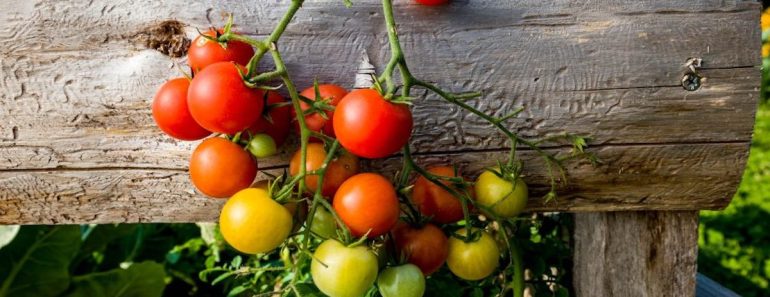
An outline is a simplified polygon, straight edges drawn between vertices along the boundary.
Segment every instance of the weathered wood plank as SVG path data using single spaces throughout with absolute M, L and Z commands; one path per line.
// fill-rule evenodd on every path
M 695 280 L 697 264 L 697 241 L 698 213 L 694 211 L 686 212 L 649 212 L 638 212 L 584 213 L 575 214 L 573 285 L 577 296 L 636 297 L 681 296 L 695 296 Z

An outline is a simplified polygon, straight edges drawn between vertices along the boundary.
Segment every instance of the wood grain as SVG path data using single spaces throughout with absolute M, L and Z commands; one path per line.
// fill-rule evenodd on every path
M 718 208 L 726 205 L 739 180 L 750 141 L 759 82 L 759 5 L 751 1 L 607 1 L 503 1 L 481 0 L 455 1 L 448 7 L 427 8 L 396 0 L 396 16 L 405 51 L 415 74 L 454 91 L 480 90 L 485 96 L 472 104 L 500 116 L 523 105 L 528 109 L 508 125 L 525 137 L 538 138 L 567 132 L 592 136 L 591 145 L 608 166 L 586 170 L 586 164 L 571 164 L 569 187 L 562 188 L 562 201 L 546 205 L 534 198 L 531 210 L 581 211 Z M 221 25 L 225 12 L 234 12 L 239 31 L 259 38 L 269 32 L 286 7 L 286 1 L 258 1 L 182 2 L 81 0 L 69 1 L 36 0 L 20 4 L 0 3 L 0 200 L 0 223 L 162 221 L 213 220 L 217 204 L 193 193 L 185 175 L 189 155 L 196 142 L 176 142 L 162 135 L 152 122 L 149 106 L 154 92 L 163 81 L 178 74 L 169 55 L 180 55 L 179 49 L 210 22 Z M 386 36 L 377 0 L 355 1 L 353 8 L 345 8 L 340 1 L 308 1 L 278 44 L 299 87 L 309 86 L 314 79 L 351 86 L 359 57 L 365 52 L 379 68 L 388 57 Z M 414 148 L 429 159 L 442 158 L 463 164 L 471 175 L 497 157 L 506 145 L 504 139 L 478 118 L 448 105 L 434 96 L 424 96 L 415 105 Z M 703 87 L 693 93 L 679 86 L 684 63 L 690 57 L 704 58 Z M 543 187 L 544 163 L 529 162 L 526 169 L 536 190 Z M 259 160 L 262 168 L 282 168 L 291 149 L 289 145 L 280 156 Z M 395 159 L 371 163 L 368 168 L 394 170 Z M 91 183 L 92 179 L 118 181 L 113 188 Z M 141 177 L 173 174 L 174 178 L 157 180 Z M 533 159 L 531 152 L 523 152 L 524 159 Z M 196 207 L 179 209 L 188 202 Z

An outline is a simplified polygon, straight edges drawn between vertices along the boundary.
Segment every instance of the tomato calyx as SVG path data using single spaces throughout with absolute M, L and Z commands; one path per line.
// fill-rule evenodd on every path
M 515 183 L 521 176 L 522 166 L 519 160 L 515 162 L 511 162 L 508 164 L 504 164 L 498 161 L 497 167 L 488 167 L 484 168 L 484 170 L 492 173 L 496 176 L 511 183 Z
M 314 80 L 313 86 L 314 92 L 314 99 L 308 98 L 299 94 L 300 101 L 301 100 L 308 105 L 308 108 L 303 111 L 303 116 L 307 117 L 314 114 L 317 114 L 326 120 L 329 120 L 329 116 L 327 114 L 327 110 L 332 112 L 336 109 L 331 103 L 334 98 L 328 97 L 322 97 L 318 81 Z
M 459 239 L 467 243 L 475 242 L 479 240 L 481 238 L 482 234 L 484 231 L 477 228 L 472 227 L 468 228 L 464 227 L 461 229 L 470 230 L 470 234 L 466 231 L 465 233 L 469 235 L 463 235 L 456 231 L 452 233 L 452 237 L 458 238 Z M 470 222 L 466 222 L 467 225 Z

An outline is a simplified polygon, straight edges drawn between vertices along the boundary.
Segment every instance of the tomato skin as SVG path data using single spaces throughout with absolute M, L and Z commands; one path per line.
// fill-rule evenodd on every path
M 432 216 L 432 221 L 443 224 L 448 224 L 456 222 L 464 218 L 461 200 L 424 177 L 420 175 L 414 183 L 412 195 L 412 199 L 420 212 L 426 216 Z M 440 166 L 427 169 L 431 174 L 448 177 L 457 177 L 454 168 L 449 166 Z M 442 181 L 442 183 L 451 187 L 460 191 L 448 181 Z
M 329 99 L 328 104 L 335 107 L 340 101 L 344 97 L 348 94 L 347 90 L 337 85 L 331 84 L 318 84 L 319 93 L 321 98 L 316 98 L 314 87 L 310 87 L 302 91 L 300 95 L 312 100 L 325 99 Z M 315 113 L 305 116 L 305 122 L 308 128 L 313 131 L 320 132 L 331 137 L 335 137 L 332 123 L 334 111 L 325 111 L 326 115 L 328 119 L 324 119 L 322 115 L 318 113 Z M 300 101 L 300 108 L 304 111 L 311 107 L 303 101 Z M 296 118 L 296 113 L 292 108 L 292 116 Z M 297 127 L 297 132 L 299 133 L 299 128 Z
M 250 154 L 239 146 L 223 138 L 216 137 L 209 138 L 200 143 L 193 152 L 190 162 L 189 171 L 191 180 L 198 190 L 204 194 L 212 197 L 221 198 L 229 197 L 241 190 L 250 186 L 257 174 L 257 164 Z
M 436 6 L 443 5 L 449 3 L 449 0 L 415 0 L 417 3 L 428 6 Z
M 312 232 L 322 238 L 326 239 L 333 238 L 336 234 L 337 226 L 334 218 L 332 214 L 323 207 L 318 207 L 315 212 L 311 228 L 310 228 Z
M 368 247 L 361 245 L 354 247 L 346 247 L 336 240 L 330 239 L 321 243 L 314 253 L 313 259 L 311 265 L 311 274 L 314 284 L 325 294 L 332 297 L 361 297 L 371 288 L 377 277 L 378 268 L 377 263 L 377 257 Z
M 441 229 L 432 224 L 427 224 L 421 227 L 414 227 L 400 221 L 392 231 L 393 238 L 396 248 L 400 254 L 405 256 L 408 262 L 413 264 L 420 268 L 423 274 L 427 276 L 435 272 L 443 265 L 447 258 L 448 254 L 448 239 Z
M 191 82 L 188 93 L 188 104 L 191 114 L 197 123 L 209 131 L 227 134 L 235 134 L 251 126 L 260 118 L 263 108 L 263 92 L 258 89 L 252 89 L 244 84 L 238 71 L 239 67 L 246 73 L 243 67 L 231 62 L 220 62 L 208 66 L 194 77 Z
M 382 158 L 394 153 L 403 147 L 408 141 L 411 135 L 413 124 L 412 116 L 408 106 L 403 104 L 395 104 L 385 100 L 376 90 L 368 89 L 358 89 L 352 91 L 339 102 L 335 111 L 333 125 L 336 136 L 342 146 L 355 155 L 366 158 Z
M 275 142 L 272 137 L 267 134 L 261 134 L 261 133 L 252 136 L 248 143 L 247 148 L 252 155 L 258 158 L 262 158 L 272 156 L 277 153 L 277 146 Z
M 201 139 L 211 134 L 211 132 L 203 128 L 193 119 L 188 108 L 187 101 L 188 88 L 190 83 L 188 79 L 184 78 L 176 78 L 168 81 L 161 86 L 155 95 L 152 106 L 152 111 L 153 117 L 158 127 L 166 134 L 176 139 L 189 141 Z
M 499 177 L 492 172 L 485 170 L 477 179 L 474 187 L 476 196 L 476 200 L 480 204 L 491 208 L 494 213 L 499 216 L 511 218 L 519 215 L 526 207 L 528 196 L 528 189 L 526 184 L 520 177 L 516 179 L 515 184 Z
M 238 192 L 226 202 L 222 209 L 219 220 L 220 231 L 226 241 L 237 250 L 249 254 L 265 253 L 273 250 L 286 240 L 292 229 L 292 216 L 286 208 L 272 199 L 266 190 L 255 188 L 248 188 Z
M 216 42 L 198 35 L 192 42 L 188 51 L 188 62 L 194 73 L 196 73 L 208 66 L 218 62 L 234 62 L 241 65 L 247 65 L 249 61 L 254 54 L 254 50 L 249 44 L 239 41 L 232 40 L 227 42 L 225 47 Z M 213 30 L 209 30 L 201 34 L 211 37 L 216 38 L 218 34 Z M 220 35 L 223 31 L 219 29 Z
M 487 232 L 481 230 L 481 236 L 477 241 L 465 243 L 462 239 L 454 237 L 450 237 L 448 242 L 449 250 L 449 254 L 447 260 L 447 265 L 453 274 L 465 280 L 479 280 L 485 278 L 494 272 L 499 263 L 500 252 L 496 242 Z M 468 233 L 464 227 L 455 233 L 464 236 Z
M 325 173 L 322 188 L 322 193 L 324 197 L 330 198 L 334 196 L 340 186 L 349 178 L 355 175 L 359 169 L 358 157 L 345 152 L 331 161 L 328 166 Z M 323 164 L 327 153 L 324 148 L 323 144 L 317 143 L 309 143 L 307 148 L 306 167 L 306 171 L 318 170 Z M 300 173 L 301 150 L 297 150 L 290 161 L 289 172 L 293 177 Z M 307 191 L 314 192 L 318 186 L 318 175 L 306 175 L 305 180 Z
M 278 148 L 286 141 L 290 130 L 291 112 L 291 105 L 286 105 L 277 107 L 276 104 L 289 103 L 281 95 L 274 91 L 268 91 L 264 93 L 266 104 L 262 113 L 267 113 L 267 116 L 263 115 L 254 124 L 249 127 L 247 133 L 241 137 L 248 137 L 248 134 L 254 135 L 262 133 L 266 134 L 273 138 Z M 266 119 L 269 115 L 270 120 Z
M 377 282 L 380 294 L 384 297 L 422 297 L 425 291 L 425 278 L 419 268 L 412 264 L 406 264 L 399 266 L 387 268 L 380 273 Z
M 386 233 L 397 223 L 400 211 L 399 204 L 393 185 L 381 175 L 373 173 L 362 173 L 349 178 L 341 185 L 333 199 L 333 207 L 342 221 L 348 226 L 352 235 L 359 237 L 369 232 L 367 237 L 372 238 Z

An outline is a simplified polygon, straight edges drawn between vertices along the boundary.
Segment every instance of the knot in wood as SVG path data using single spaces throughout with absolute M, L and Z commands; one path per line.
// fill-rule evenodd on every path
M 134 35 L 132 39 L 136 42 L 174 58 L 185 56 L 191 42 L 186 36 L 184 28 L 184 24 L 176 20 L 168 20 L 148 26 Z

